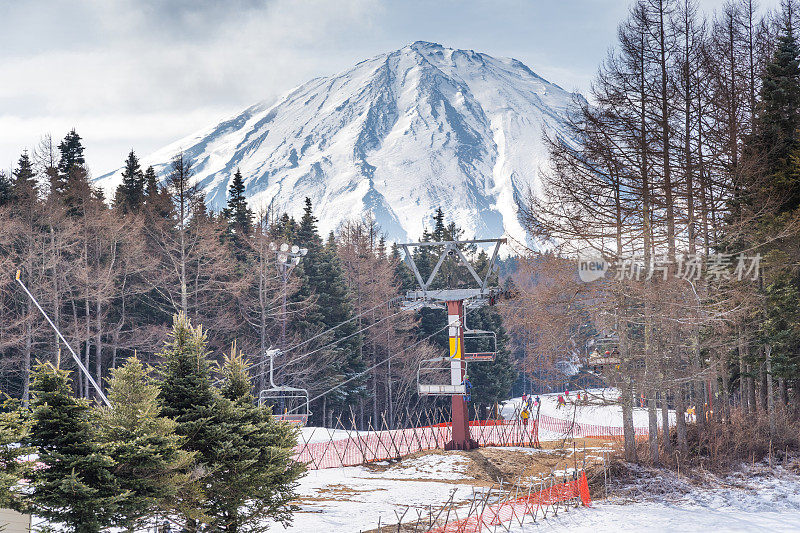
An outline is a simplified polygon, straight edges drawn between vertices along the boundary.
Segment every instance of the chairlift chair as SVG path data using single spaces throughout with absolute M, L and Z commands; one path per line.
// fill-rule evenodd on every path
M 272 414 L 276 419 L 303 426 L 307 424 L 309 416 L 312 414 L 309 407 L 309 395 L 306 389 L 287 386 L 278 386 L 274 384 L 273 375 L 274 356 L 281 351 L 271 349 L 266 352 L 270 359 L 269 388 L 260 391 L 258 397 L 258 406 L 268 405 L 272 406 Z
M 307 389 L 285 386 L 273 386 L 260 392 L 258 398 L 259 405 L 262 406 L 266 404 L 272 406 L 273 416 L 280 421 L 284 421 L 303 426 L 307 424 L 310 413 L 309 408 L 309 399 Z
M 464 383 L 457 385 L 450 384 L 451 378 L 452 362 L 457 360 L 447 357 L 439 357 L 437 358 L 427 359 L 420 361 L 418 368 L 417 377 L 418 395 L 423 396 L 441 396 L 466 395 L 466 387 Z
M 464 352 L 462 357 L 465 361 L 478 362 L 490 362 L 495 360 L 497 352 L 497 337 L 495 332 L 482 330 L 472 330 L 467 328 L 465 317 L 462 320 L 464 324 L 463 334 L 464 346 Z M 485 347 L 488 342 L 488 349 L 480 350 Z

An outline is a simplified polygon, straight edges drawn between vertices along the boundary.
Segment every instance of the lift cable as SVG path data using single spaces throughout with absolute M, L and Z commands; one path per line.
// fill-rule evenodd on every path
M 402 354 L 406 351 L 426 341 L 452 326 L 452 324 L 448 324 L 427 336 L 404 348 L 398 352 L 375 364 L 337 385 L 310 399 L 309 403 L 321 398 L 334 391 L 351 382 L 370 371 Z M 476 310 L 472 309 L 465 312 L 465 318 L 467 313 Z
M 280 370 L 298 361 L 335 345 L 343 341 L 360 334 L 369 329 L 404 312 L 406 310 L 400 310 L 377 321 L 353 333 L 324 345 L 297 357 L 278 368 L 275 370 Z M 257 374 L 251 376 L 251 379 L 255 379 L 269 372 L 265 370 Z
M 97 383 L 60 331 L 40 305 L 35 297 L 31 293 L 21 279 L 21 271 L 17 269 L 16 276 L 16 280 L 44 317 L 70 352 L 80 369 L 95 389 L 100 398 L 106 406 L 111 407 L 111 404 Z
M 346 324 L 351 322 L 376 309 L 385 305 L 389 306 L 394 301 L 398 300 L 401 297 L 394 297 L 384 302 L 380 303 L 369 309 L 365 310 L 349 319 L 315 335 L 297 344 L 282 351 L 287 352 L 294 350 L 316 339 L 329 333 Z

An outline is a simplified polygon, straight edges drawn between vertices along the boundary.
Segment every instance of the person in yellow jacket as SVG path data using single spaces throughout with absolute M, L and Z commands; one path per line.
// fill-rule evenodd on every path
M 521 412 L 521 418 L 524 426 L 527 426 L 529 417 L 529 412 L 526 406 Z

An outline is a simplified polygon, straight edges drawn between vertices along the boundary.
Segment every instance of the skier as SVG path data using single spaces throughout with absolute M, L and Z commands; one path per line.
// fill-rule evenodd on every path
M 528 423 L 529 416 L 529 412 L 527 407 L 524 407 L 521 413 L 521 418 L 524 426 L 527 427 Z
M 471 391 L 472 385 L 467 375 L 465 375 L 464 378 L 463 384 L 465 387 L 465 398 L 466 402 L 470 402 L 471 400 Z
M 561 407 L 562 406 L 566 406 L 566 403 L 563 395 L 559 394 L 557 400 L 557 409 Z
M 537 395 L 535 399 L 535 405 L 538 406 L 540 405 L 541 401 L 539 396 Z

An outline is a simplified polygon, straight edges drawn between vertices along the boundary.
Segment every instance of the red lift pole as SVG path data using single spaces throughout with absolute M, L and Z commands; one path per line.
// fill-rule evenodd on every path
M 463 358 L 464 350 L 463 327 L 464 319 L 464 300 L 445 301 L 448 314 L 449 348 L 451 360 L 451 385 L 458 385 L 462 384 L 466 375 L 466 364 Z M 464 395 L 459 394 L 451 396 L 452 408 L 452 440 L 445 445 L 445 450 L 470 450 L 478 447 L 477 442 L 472 439 L 470 434 L 468 405 Z

